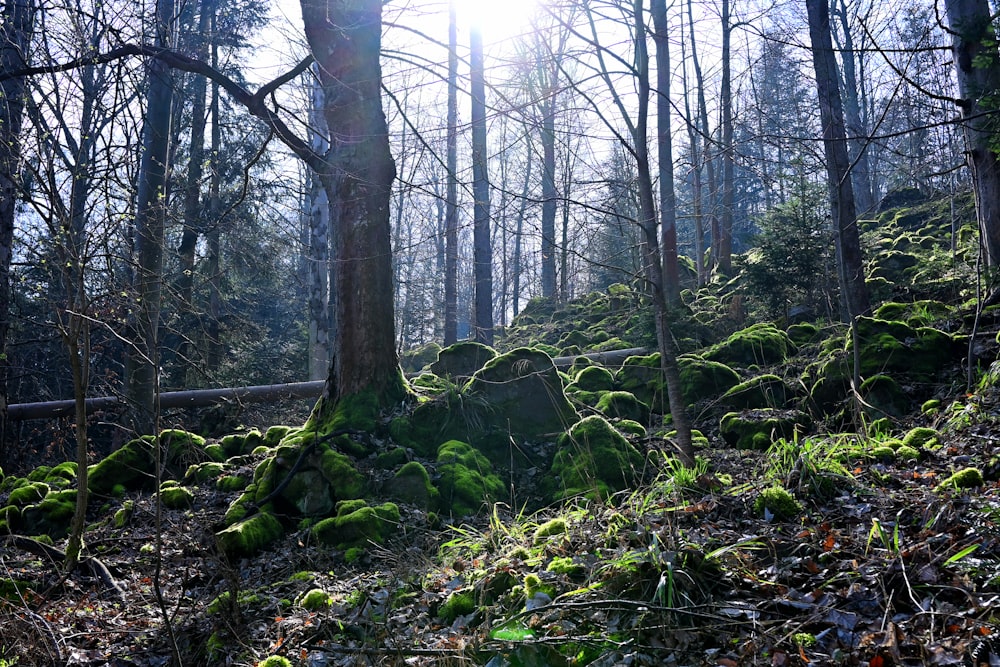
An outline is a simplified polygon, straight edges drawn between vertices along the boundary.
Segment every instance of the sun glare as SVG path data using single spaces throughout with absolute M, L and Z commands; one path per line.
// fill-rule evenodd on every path
M 529 30 L 533 16 L 538 9 L 538 0 L 456 0 L 459 23 L 467 28 L 474 25 L 481 27 L 485 41 L 494 42 L 513 37 Z

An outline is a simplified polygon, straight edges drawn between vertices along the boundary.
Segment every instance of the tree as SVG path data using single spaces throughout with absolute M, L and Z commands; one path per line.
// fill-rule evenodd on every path
M 457 140 L 458 128 L 457 95 L 458 89 L 457 14 L 454 0 L 449 0 L 448 58 L 447 136 L 446 161 L 447 170 L 445 228 L 444 313 L 444 343 L 447 347 L 457 341 L 457 297 L 458 251 L 458 195 L 457 166 Z
M 676 198 L 674 188 L 674 180 L 671 121 L 669 36 L 666 4 L 665 0 L 651 0 L 650 6 L 654 25 L 653 38 L 656 49 L 657 83 L 657 126 L 659 206 L 662 246 L 665 297 L 670 306 L 674 307 L 680 304 L 680 288 L 676 220 Z
M 485 72 L 481 26 L 474 25 L 470 31 L 470 69 L 473 183 L 474 207 L 474 245 L 475 321 L 475 340 L 488 345 L 493 345 L 492 255 L 490 221 L 490 190 L 487 166 L 487 138 L 485 92 Z
M 865 280 L 847 147 L 843 108 L 840 96 L 836 63 L 830 30 L 830 14 L 827 0 L 806 0 L 813 60 L 816 76 L 830 199 L 835 236 L 844 315 L 848 322 L 871 311 Z
M 955 66 L 960 96 L 959 104 L 963 120 L 968 163 L 972 173 L 981 246 L 987 267 L 1000 267 L 1000 166 L 998 162 L 999 136 L 996 112 L 1000 105 L 1000 56 L 996 31 L 987 0 L 946 0 L 945 7 L 952 35 Z

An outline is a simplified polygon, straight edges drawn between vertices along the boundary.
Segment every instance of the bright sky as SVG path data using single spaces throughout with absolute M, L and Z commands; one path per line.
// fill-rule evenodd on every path
M 491 43 L 508 39 L 523 32 L 529 28 L 533 16 L 538 9 L 538 0 L 456 0 L 459 22 L 462 27 L 477 24 L 482 27 L 484 42 Z

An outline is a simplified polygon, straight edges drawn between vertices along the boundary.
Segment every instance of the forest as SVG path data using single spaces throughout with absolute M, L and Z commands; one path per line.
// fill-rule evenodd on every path
M 259 667 L 450 664 L 495 667 L 651 665 L 1000 665 L 1000 562 L 1000 124 L 1000 13 L 990 0 L 909 0 L 898 6 L 864 0 L 234 0 L 6 0 L 0 25 L 0 667 L 243 665 Z

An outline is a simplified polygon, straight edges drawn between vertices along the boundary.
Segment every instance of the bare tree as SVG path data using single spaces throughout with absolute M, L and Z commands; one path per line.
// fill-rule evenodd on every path
M 475 340 L 488 345 L 493 344 L 493 297 L 490 198 L 488 167 L 485 86 L 485 70 L 481 26 L 473 26 L 470 32 L 470 68 L 473 182 L 474 206 L 474 239 L 475 327 Z

